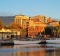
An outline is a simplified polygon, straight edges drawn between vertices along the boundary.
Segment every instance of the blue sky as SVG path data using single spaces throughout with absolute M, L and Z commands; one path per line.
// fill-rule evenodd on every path
M 22 14 L 30 16 L 40 15 L 44 15 L 48 17 L 51 16 L 53 18 L 60 18 L 60 0 L 0 0 L 0 15 L 12 15 L 21 14 L 21 10 L 22 12 Z

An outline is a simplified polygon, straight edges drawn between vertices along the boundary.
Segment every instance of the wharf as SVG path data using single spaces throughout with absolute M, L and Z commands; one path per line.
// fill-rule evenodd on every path
M 13 40 L 0 40 L 0 45 L 14 45 L 14 44 Z

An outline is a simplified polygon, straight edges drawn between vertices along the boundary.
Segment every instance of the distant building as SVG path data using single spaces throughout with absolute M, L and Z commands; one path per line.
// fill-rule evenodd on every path
M 47 19 L 47 23 L 51 23 L 52 22 L 52 18 L 50 17 Z
M 36 15 L 38 16 L 33 16 L 31 19 L 36 22 L 40 21 L 39 22 L 47 23 L 47 18 L 45 16 L 41 15 Z
M 24 22 L 30 19 L 28 18 L 30 17 L 23 15 L 16 15 L 14 19 L 14 22 L 20 24 L 23 28 L 24 26 Z
M 53 21 L 51 17 L 47 18 L 45 16 L 39 15 L 31 17 L 31 18 L 27 16 L 23 15 L 16 15 L 14 19 L 14 22 L 20 24 L 24 30 L 24 27 L 27 31 L 28 35 L 28 37 L 34 37 L 39 36 L 40 33 L 44 31 L 45 27 L 47 27 L 54 26 L 52 27 L 56 26 L 55 27 L 59 24 L 58 23 L 57 21 Z
M 13 39 L 15 37 L 16 39 L 16 35 L 19 36 L 20 36 L 21 32 L 19 30 L 13 29 L 7 28 L 9 29 L 5 28 L 2 28 L 0 31 L 0 37 L 1 35 L 0 39 L 2 39 L 3 36 L 3 39 L 7 38 L 8 35 L 10 39 L 12 34 L 14 36 Z
M 34 37 L 38 36 L 42 31 L 43 33 L 45 26 L 46 28 L 46 24 L 45 24 L 41 22 L 37 22 L 31 21 L 30 23 L 29 21 L 28 33 L 29 38 L 30 37 Z
M 59 25 L 59 22 L 55 20 L 52 20 L 52 23 L 50 19 L 49 25 L 52 25 L 50 26 L 55 27 Z

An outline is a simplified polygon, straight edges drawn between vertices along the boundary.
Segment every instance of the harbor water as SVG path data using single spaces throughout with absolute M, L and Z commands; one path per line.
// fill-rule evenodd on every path
M 0 46 L 0 56 L 60 56 L 60 44 L 27 44 L 25 45 L 21 45 L 7 46 Z

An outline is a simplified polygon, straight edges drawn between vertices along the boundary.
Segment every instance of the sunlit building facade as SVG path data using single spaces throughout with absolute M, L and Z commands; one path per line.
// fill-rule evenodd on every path
M 31 19 L 35 22 L 40 22 L 47 23 L 47 18 L 45 16 L 41 15 L 36 15 L 38 16 L 33 16 Z
M 23 27 L 24 26 L 24 22 L 29 20 L 29 17 L 24 15 L 17 15 L 16 17 L 15 15 L 14 22 L 19 24 Z
M 14 21 L 16 23 L 20 24 L 22 27 L 24 29 L 25 28 L 27 31 L 28 32 L 28 37 L 36 37 L 36 36 L 39 36 L 39 34 L 45 30 L 45 27 L 47 27 L 47 26 L 49 27 L 49 26 L 53 26 L 53 27 L 58 25 L 58 22 L 53 22 L 52 18 L 51 17 L 47 18 L 45 16 L 42 16 L 42 15 L 37 15 L 37 16 L 34 16 L 30 18 L 31 17 L 25 16 L 25 15 L 17 15 L 17 16 L 15 16 Z M 48 26 L 48 25 L 50 25 Z
M 33 38 L 39 35 L 39 33 L 43 32 L 45 27 L 46 27 L 46 24 L 45 24 L 41 22 L 34 22 L 34 20 L 31 24 L 31 21 L 28 28 L 28 36 Z

